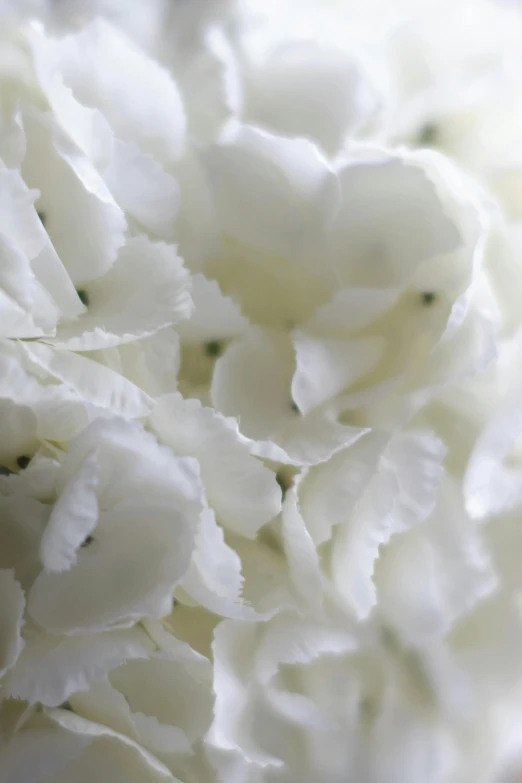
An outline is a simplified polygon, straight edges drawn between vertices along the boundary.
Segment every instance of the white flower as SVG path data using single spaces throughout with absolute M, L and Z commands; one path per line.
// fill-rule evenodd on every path
M 211 722 L 214 697 L 212 691 L 212 666 L 208 658 L 192 649 L 188 644 L 169 635 L 160 627 L 150 624 L 151 634 L 163 649 L 151 653 L 147 659 L 135 659 L 112 671 L 106 681 L 95 683 L 86 693 L 78 693 L 70 698 L 69 705 L 78 714 L 93 721 L 102 723 L 134 740 L 151 753 L 184 780 L 196 774 L 204 758 L 200 745 Z
M 121 781 L 125 783 L 133 783 L 138 780 L 144 783 L 175 783 L 175 778 L 163 764 L 134 741 L 102 725 L 84 719 L 66 710 L 50 710 L 43 715 L 31 714 L 19 716 L 10 714 L 4 703 L 3 709 L 8 719 L 18 717 L 17 731 L 8 743 L 0 745 L 0 772 L 4 780 L 34 783 L 49 781 L 56 783 L 69 779 L 83 782 L 94 779 Z
M 522 642 L 520 388 L 521 344 L 519 41 L 522 17 L 480 0 L 398 0 L 392 6 L 382 0 L 247 0 L 23 2 L 13 10 L 0 2 L 0 380 L 0 777 L 10 783 L 113 781 L 117 783 L 318 783 L 501 783 L 516 774 L 522 758 L 520 656 Z
M 0 281 L 3 337 L 43 337 L 61 347 L 84 351 L 102 348 L 146 337 L 190 314 L 189 280 L 174 247 L 153 240 L 172 240 L 179 199 L 177 182 L 162 166 L 177 161 L 184 144 L 184 113 L 175 84 L 165 72 L 106 23 L 96 22 L 74 37 L 52 40 L 39 28 L 3 34 L 9 55 L 0 74 L 0 91 L 17 90 L 21 98 L 7 107 L 1 119 L 0 147 L 2 190 L 0 229 L 3 260 Z M 140 112 L 136 111 L 136 91 L 141 83 Z M 19 59 L 24 68 L 11 73 Z M 125 62 L 125 69 L 117 74 L 116 66 Z M 96 63 L 98 71 L 86 65 Z
M 197 400 L 185 400 L 178 394 L 161 397 L 150 418 L 151 426 L 160 441 L 168 445 L 177 456 L 197 459 L 207 504 L 200 517 L 191 564 L 181 584 L 183 595 L 179 600 L 197 603 L 222 616 L 241 617 L 255 616 L 254 609 L 243 601 L 242 548 L 249 545 L 243 539 L 254 540 L 260 529 L 281 512 L 281 490 L 272 471 L 250 454 L 251 446 L 240 436 L 236 421 L 227 419 L 212 409 L 202 407 Z M 224 531 L 236 533 L 239 539 L 231 547 L 224 536 Z
M 491 358 L 490 347 L 479 344 L 470 351 L 470 335 L 490 327 L 491 315 L 471 306 L 488 226 L 487 209 L 471 185 L 442 159 L 429 153 L 413 155 L 368 148 L 353 150 L 352 157 L 333 169 L 309 141 L 271 136 L 252 127 L 241 127 L 223 142 L 208 149 L 203 158 L 215 207 L 220 239 L 208 256 L 195 285 L 196 299 L 205 303 L 181 329 L 182 349 L 179 386 L 184 393 L 198 393 L 205 401 L 208 384 L 212 403 L 225 414 L 239 417 L 242 432 L 256 441 L 272 441 L 278 447 L 258 446 L 258 453 L 277 461 L 309 464 L 323 460 L 361 435 L 363 431 L 336 423 L 339 406 L 332 412 L 331 403 L 344 392 L 364 392 L 385 382 L 397 383 L 396 396 L 445 382 L 463 370 L 461 358 L 465 344 L 469 372 Z
M 220 776 L 232 781 L 318 780 L 336 782 L 347 777 L 371 781 L 453 781 L 492 780 L 520 747 L 520 734 L 509 726 L 520 703 L 520 688 L 491 690 L 490 675 L 497 673 L 502 654 L 514 665 L 513 637 L 508 640 L 503 622 L 498 625 L 502 635 L 490 639 L 491 669 L 473 663 L 473 646 L 479 639 L 456 638 L 454 650 L 435 646 L 403 647 L 389 631 L 371 626 L 356 631 L 353 627 L 315 621 L 286 611 L 262 625 L 226 620 L 216 629 L 214 645 L 214 689 L 217 695 L 213 723 L 207 737 L 207 752 Z M 497 601 L 490 611 L 499 613 L 502 603 Z
M 261 628 L 236 621 L 226 621 L 217 629 L 214 648 L 216 705 L 214 721 L 208 738 L 211 756 L 219 770 L 231 780 L 242 779 L 233 769 L 242 765 L 263 771 L 264 780 L 313 780 L 337 781 L 346 777 L 375 781 L 442 780 L 451 759 L 451 742 L 444 728 L 430 713 L 430 700 L 414 681 L 411 663 L 405 655 L 391 645 L 372 648 L 372 642 L 361 645 L 349 630 L 303 620 L 294 615 L 282 613 Z
M 26 594 L 27 612 L 23 630 L 24 650 L 16 640 L 16 625 L 10 632 L 10 647 L 6 649 L 6 668 L 10 669 L 3 681 L 3 694 L 55 707 L 128 658 L 145 656 L 150 646 L 142 632 L 128 629 L 141 618 L 169 615 L 173 592 L 189 568 L 203 497 L 196 461 L 174 455 L 136 424 L 119 419 L 98 419 L 85 429 L 56 460 L 37 456 L 23 472 L 4 478 L 0 486 L 3 522 L 7 546 L 1 559 L 9 563 Z M 5 622 L 13 623 L 15 617 L 7 615 Z

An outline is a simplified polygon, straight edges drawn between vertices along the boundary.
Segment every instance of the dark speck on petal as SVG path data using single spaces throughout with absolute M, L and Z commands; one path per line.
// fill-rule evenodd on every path
M 427 122 L 421 129 L 418 135 L 418 139 L 417 139 L 419 146 L 426 147 L 430 147 L 436 145 L 439 134 L 439 129 L 437 125 L 432 122 Z
M 432 292 L 425 292 L 421 294 L 422 304 L 428 307 L 431 306 L 434 302 L 436 298 L 436 294 Z
M 86 290 L 84 289 L 77 289 L 77 294 L 83 304 L 87 307 L 89 304 L 89 296 Z
M 84 540 L 81 545 L 82 548 L 88 547 L 94 540 L 94 538 L 90 535 L 88 535 Z
M 223 347 L 222 342 L 218 340 L 214 340 L 205 343 L 204 348 L 205 354 L 209 357 L 218 357 L 221 355 Z
M 297 405 L 294 401 L 292 401 L 290 406 L 292 411 L 298 413 L 299 413 L 299 409 Z
M 24 455 L 17 458 L 17 464 L 19 468 L 23 470 L 24 469 L 28 466 L 31 460 L 31 458 L 27 456 Z

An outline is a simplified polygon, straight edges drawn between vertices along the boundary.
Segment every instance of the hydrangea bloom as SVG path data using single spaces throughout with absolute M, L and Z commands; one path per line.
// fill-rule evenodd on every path
M 384 2 L 380 0 L 194 0 L 190 1 L 65 0 L 0 5 L 0 643 L 0 779 L 9 783 L 113 781 L 117 783 L 345 783 L 514 783 L 522 767 L 520 514 L 522 509 L 520 251 L 520 10 L 484 0 Z

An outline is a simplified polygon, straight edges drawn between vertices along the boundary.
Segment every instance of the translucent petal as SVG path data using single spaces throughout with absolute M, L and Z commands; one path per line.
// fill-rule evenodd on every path
M 392 440 L 380 463 L 379 468 L 366 487 L 362 497 L 357 499 L 352 523 L 339 527 L 334 540 L 332 554 L 332 577 L 339 593 L 352 607 L 359 618 L 366 618 L 376 602 L 376 592 L 372 577 L 376 560 L 381 546 L 387 544 L 392 536 L 424 521 L 434 508 L 442 475 L 442 461 L 445 451 L 443 445 L 432 433 L 416 432 L 404 434 Z
M 78 760 L 67 768 L 63 776 L 59 776 L 53 783 L 68 783 L 71 779 L 78 783 L 89 783 L 93 780 L 109 780 L 114 783 L 155 783 L 160 780 L 172 783 L 180 783 L 159 760 L 134 741 L 106 727 L 81 718 L 69 711 L 57 709 L 49 709 L 45 712 L 56 724 L 75 736 L 88 737 L 94 746 Z
M 56 349 L 36 342 L 26 343 L 22 346 L 25 353 L 34 365 L 59 380 L 68 388 L 76 392 L 80 399 L 115 413 L 134 418 L 146 417 L 152 408 L 152 401 L 148 396 L 125 378 L 100 364 L 73 352 Z
M 466 500 L 466 509 L 472 518 L 479 519 L 515 508 L 522 502 L 522 487 L 520 481 L 520 470 L 516 464 L 512 465 L 506 464 L 506 457 L 514 448 L 522 428 L 522 410 L 519 390 L 515 389 L 509 393 L 485 425 L 476 443 L 469 460 L 464 480 L 464 492 Z
M 98 475 L 96 452 L 88 455 L 80 469 L 63 488 L 51 512 L 48 523 L 42 537 L 40 549 L 40 555 L 43 566 L 48 572 L 58 572 L 70 569 L 77 561 L 77 551 L 97 525 L 99 512 L 97 495 Z
M 100 18 L 89 24 L 77 35 L 62 40 L 59 45 L 60 66 L 65 82 L 71 87 L 76 98 L 83 104 L 100 109 L 109 121 L 113 130 L 119 138 L 136 143 L 139 149 L 162 161 L 168 162 L 177 159 L 184 145 L 185 117 L 179 93 L 175 84 L 165 70 L 124 36 L 114 27 Z
M 202 682 L 191 672 L 190 668 L 183 665 L 174 653 L 166 652 L 153 654 L 150 661 L 134 660 L 114 671 L 110 676 L 111 684 L 122 692 L 128 702 L 132 712 L 153 716 L 163 725 L 176 727 L 182 730 L 192 744 L 203 737 L 211 721 L 213 698 L 210 685 Z
M 263 62 L 252 66 L 249 73 L 246 112 L 247 118 L 254 123 L 291 137 L 302 137 L 314 139 L 330 154 L 336 154 L 348 134 L 352 134 L 374 109 L 376 96 L 372 94 L 372 87 L 361 65 L 355 57 L 310 41 L 303 40 L 284 43 L 268 51 Z
M 89 304 L 87 312 L 75 321 L 61 326 L 56 337 L 52 342 L 58 346 L 76 351 L 88 351 L 112 346 L 148 336 L 167 326 L 189 317 L 192 307 L 189 291 L 190 277 L 173 246 L 151 242 L 145 235 L 131 238 L 120 251 L 117 260 L 105 276 L 90 284 L 88 288 Z
M 28 260 L 16 248 L 0 235 L 0 262 L 2 273 L 0 281 L 0 290 L 1 336 L 9 338 L 31 338 L 54 334 L 60 314 L 50 296 L 35 278 Z
M 138 629 L 115 631 L 85 636 L 54 636 L 31 628 L 25 635 L 26 646 L 15 667 L 9 672 L 4 684 L 6 695 L 35 704 L 40 703 L 52 707 L 62 704 L 73 694 L 87 690 L 92 683 L 102 680 L 108 672 L 131 659 L 147 656 L 152 647 L 147 635 Z
M 175 237 L 175 222 L 179 207 L 180 196 L 179 187 L 175 179 L 168 173 L 149 155 L 141 153 L 134 144 L 123 142 L 114 138 L 111 161 L 102 174 L 117 204 L 142 227 L 157 237 L 166 241 L 173 241 Z
M 391 541 L 376 566 L 375 580 L 379 598 L 379 610 L 406 644 L 428 643 L 436 636 L 448 633 L 458 620 L 469 612 L 497 587 L 497 576 L 478 525 L 466 516 L 459 493 L 459 488 L 445 479 L 436 507 L 427 524 Z
M 289 257 L 298 253 L 306 255 L 316 248 L 318 239 L 325 224 L 332 216 L 338 205 L 338 186 L 337 179 L 317 149 L 311 142 L 303 139 L 288 139 L 274 136 L 253 127 L 242 126 L 229 142 L 209 148 L 204 155 L 203 161 L 216 199 L 216 207 L 222 231 L 246 245 Z
M 293 339 L 296 355 L 296 371 L 292 380 L 292 396 L 302 414 L 306 414 L 311 410 L 332 398 L 363 376 L 376 365 L 383 352 L 385 342 L 380 338 L 369 338 L 353 340 L 318 339 L 303 332 L 293 332 Z
M 66 468 L 71 477 L 83 469 L 84 460 L 96 444 L 98 451 L 98 520 L 89 544 L 76 551 L 77 561 L 68 571 L 55 572 L 42 571 L 31 588 L 29 599 L 29 613 L 44 628 L 52 633 L 79 633 L 130 624 L 134 620 L 146 616 L 160 617 L 170 612 L 173 591 L 189 566 L 198 518 L 202 508 L 202 491 L 196 463 L 190 459 L 174 457 L 169 450 L 158 445 L 152 435 L 136 425 L 120 419 L 100 420 L 93 422 L 70 446 Z M 130 567 L 139 562 L 139 568 Z
M 213 507 L 220 522 L 226 527 L 248 537 L 254 537 L 259 528 L 273 518 L 280 511 L 281 495 L 274 474 L 249 454 L 249 448 L 239 437 L 236 423 L 225 418 L 211 409 L 203 407 L 195 400 L 185 400 L 178 394 L 164 397 L 155 408 L 151 417 L 152 426 L 161 440 L 171 446 L 175 454 L 195 457 L 199 461 L 202 479 L 209 504 Z
M 241 76 L 235 54 L 225 34 L 218 25 L 212 25 L 205 28 L 198 40 L 198 46 L 187 45 L 189 38 L 183 35 L 182 27 L 178 28 L 178 18 L 173 22 L 176 35 L 179 39 L 179 44 L 172 47 L 169 56 L 173 58 L 172 69 L 178 76 L 191 131 L 198 139 L 204 142 L 215 141 L 226 122 L 239 113 L 242 101 L 242 91 Z M 178 17 L 186 9 L 176 6 L 175 12 Z
M 21 455 L 33 454 L 38 449 L 37 428 L 37 418 L 31 407 L 27 405 L 18 405 L 8 399 L 0 399 L 0 465 L 13 470 L 16 464 L 16 459 Z
M 367 326 L 397 302 L 398 292 L 393 289 L 373 289 L 351 288 L 336 291 L 329 302 L 318 309 L 306 324 L 306 329 L 319 336 L 338 336 L 343 333 L 351 334 Z
M 11 740 L 0 749 L 0 774 L 4 783 L 37 783 L 50 780 L 54 782 L 55 778 L 75 757 L 83 755 L 84 750 L 90 745 L 91 738 L 80 734 L 74 735 L 51 728 L 31 728 L 17 733 Z
M 254 687 L 249 686 L 248 677 L 252 671 L 252 662 L 257 640 L 256 624 L 228 620 L 222 622 L 216 630 L 213 647 L 214 659 L 214 690 L 216 697 L 214 712 L 214 720 L 208 735 L 209 744 L 226 751 L 238 751 L 242 757 L 257 764 L 262 767 L 282 765 L 281 761 L 259 750 L 245 723 L 244 717 L 248 712 L 249 706 L 255 699 Z
M 1 192 L 0 203 L 0 222 L 1 232 L 10 246 L 14 249 L 16 256 L 20 256 L 22 264 L 23 257 L 30 261 L 32 271 L 36 279 L 40 285 L 45 287 L 64 317 L 74 317 L 83 311 L 83 307 L 67 274 L 51 243 L 33 205 L 38 191 L 30 191 L 17 170 L 8 170 L 2 165 L 0 171 Z
M 235 551 L 225 543 L 222 529 L 217 525 L 213 511 L 205 508 L 200 517 L 200 528 L 196 537 L 193 558 L 182 584 L 183 588 L 188 595 L 210 611 L 225 617 L 254 617 L 255 613 L 248 607 L 243 605 L 242 596 L 243 578 L 241 572 L 241 560 Z
M 218 340 L 237 336 L 243 333 L 248 325 L 248 321 L 241 313 L 239 306 L 229 297 L 223 295 L 216 280 L 208 280 L 203 274 L 197 274 L 192 277 L 191 295 L 194 305 L 194 309 L 190 318 L 186 321 L 179 324 L 178 331 L 182 339 L 196 342 Z
M 122 210 L 118 207 L 102 177 L 82 152 L 63 132 L 52 119 L 33 115 L 24 117 L 24 126 L 27 138 L 27 152 L 21 172 L 29 186 L 40 190 L 38 208 L 45 214 L 46 230 L 73 283 L 77 287 L 105 273 L 115 260 L 117 252 L 123 243 L 126 223 Z
M 290 387 L 294 368 L 293 353 L 290 340 L 268 330 L 252 327 L 239 339 L 230 345 L 223 356 L 216 362 L 212 382 L 211 393 L 213 405 L 227 416 L 236 416 L 241 422 L 241 430 L 247 436 L 259 440 L 271 438 L 297 415 L 293 410 Z
M 312 539 L 306 527 L 299 508 L 298 502 L 297 489 L 293 486 L 285 495 L 281 517 L 282 533 L 285 551 L 291 576 L 296 588 L 309 607 L 318 608 L 322 605 L 323 595 L 319 556 Z
M 350 163 L 339 172 L 344 205 L 337 216 L 329 236 L 332 255 L 337 267 L 341 283 L 364 287 L 385 287 L 399 285 L 407 280 L 423 261 L 457 249 L 462 241 L 454 223 L 446 216 L 443 204 L 429 178 L 421 168 L 395 157 L 383 155 L 382 159 Z

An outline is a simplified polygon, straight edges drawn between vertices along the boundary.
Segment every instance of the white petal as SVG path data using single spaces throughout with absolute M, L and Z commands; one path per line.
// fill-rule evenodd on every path
M 21 634 L 25 604 L 25 598 L 22 588 L 15 578 L 13 570 L 0 569 L 0 590 L 2 597 L 2 607 L 0 611 L 0 678 L 15 664 L 24 647 L 24 643 Z
M 216 629 L 213 646 L 214 663 L 214 691 L 216 695 L 213 723 L 208 734 L 210 744 L 222 750 L 239 751 L 242 757 L 263 767 L 283 765 L 280 761 L 259 750 L 245 721 L 251 701 L 255 700 L 255 691 L 249 684 L 248 676 L 252 674 L 253 657 L 257 641 L 256 624 L 225 619 Z
M 9 338 L 31 338 L 54 334 L 59 317 L 59 313 L 49 294 L 36 280 L 28 260 L 4 237 L 0 234 L 0 265 L 1 269 L 0 294 L 1 336 Z
M 2 234 L 29 259 L 33 259 L 40 252 L 47 242 L 45 231 L 34 209 L 33 205 L 38 193 L 29 189 L 18 171 L 7 170 L 3 163 L 0 167 L 0 179 L 1 185 L 0 208 Z
M 393 289 L 373 289 L 351 288 L 336 291 L 330 301 L 318 309 L 310 320 L 306 322 L 306 329 L 312 333 L 323 336 L 338 336 L 343 333 L 351 334 L 367 326 L 394 305 L 397 300 L 399 293 Z
M 147 416 L 152 408 L 152 400 L 143 392 L 125 378 L 100 364 L 73 352 L 60 350 L 35 342 L 24 342 L 23 349 L 31 362 L 59 380 L 68 388 L 77 393 L 81 399 L 100 407 L 131 418 L 138 418 Z
M 53 633 L 82 633 L 103 630 L 108 627 L 128 625 L 144 616 L 161 617 L 169 613 L 172 605 L 172 593 L 187 569 L 191 551 L 191 540 L 186 530 L 180 530 L 178 515 L 166 509 L 142 508 L 121 503 L 118 511 L 104 513 L 100 522 L 107 527 L 102 531 L 97 528 L 95 541 L 79 553 L 77 565 L 69 571 L 60 573 L 42 572 L 35 581 L 28 598 L 29 613 L 42 627 Z M 135 562 L 140 564 L 138 568 L 132 567 Z
M 3 783 L 36 783 L 51 780 L 56 776 L 76 757 L 82 755 L 91 742 L 91 738 L 80 734 L 72 735 L 67 732 L 57 730 L 53 728 L 44 727 L 26 729 L 17 733 L 11 740 L 0 748 L 0 775 Z
M 120 33 L 117 29 L 100 18 L 85 27 L 79 34 L 62 40 L 59 45 L 60 65 L 64 79 L 80 102 L 100 109 L 108 119 L 116 135 L 125 141 L 132 141 L 143 151 L 165 162 L 176 160 L 183 148 L 185 128 L 185 116 L 177 87 L 165 70 Z
M 37 417 L 30 406 L 17 404 L 6 398 L 0 400 L 0 465 L 13 470 L 17 458 L 21 455 L 31 455 L 36 451 L 39 445 L 37 437 Z M 13 391 L 16 395 L 16 390 L 14 386 Z
M 235 56 L 227 37 L 219 27 L 214 25 L 205 29 L 197 46 L 187 45 L 187 41 L 183 35 L 182 28 L 178 29 L 175 23 L 176 33 L 180 40 L 178 45 L 172 46 L 173 70 L 178 75 L 190 126 L 192 133 L 203 142 L 214 141 L 225 124 L 232 116 L 237 115 L 241 107 L 241 79 Z M 177 5 L 175 13 L 180 14 L 182 8 Z
M 141 783 L 153 783 L 153 781 L 168 781 L 168 783 L 180 783 L 160 761 L 133 740 L 106 727 L 84 719 L 67 710 L 49 709 L 45 712 L 57 725 L 75 736 L 89 738 L 93 744 L 92 748 L 80 759 L 66 770 L 67 774 L 58 783 L 66 783 L 71 780 L 80 783 L 89 783 L 93 780 L 109 780 L 115 783 L 134 783 L 137 774 Z
M 77 286 L 95 278 L 107 271 L 115 260 L 118 248 L 123 244 L 126 222 L 123 213 L 114 200 L 101 176 L 81 151 L 63 133 L 60 128 L 49 119 L 44 120 L 39 117 L 25 116 L 24 122 L 27 138 L 27 152 L 22 169 L 25 182 L 41 191 L 37 206 L 45 215 L 46 230 L 73 283 Z
M 509 394 L 486 424 L 477 441 L 469 460 L 464 480 L 464 490 L 467 511 L 472 518 L 479 519 L 518 507 L 522 502 L 521 472 L 519 468 L 505 463 L 506 457 L 515 446 L 522 428 L 522 407 L 520 403 L 520 391 L 518 388 Z
M 281 611 L 281 607 L 295 607 L 299 603 L 296 597 L 296 591 L 291 579 L 287 563 L 278 539 L 271 528 L 266 531 L 262 531 L 255 541 L 234 535 L 229 536 L 230 544 L 240 557 L 242 565 L 243 583 L 243 598 L 250 611 L 236 612 L 235 617 L 242 619 L 266 619 Z M 257 616 L 253 615 L 250 606 L 254 609 Z
M 49 383 L 49 375 L 37 365 L 33 367 L 37 375 L 45 378 L 44 383 L 39 383 L 36 378 L 25 371 L 22 365 L 28 343 L 17 343 L 11 342 L 8 346 L 14 350 L 10 355 L 0 355 L 0 396 L 31 408 L 34 412 L 37 420 L 36 436 L 41 439 L 60 442 L 69 440 L 85 427 L 89 420 L 89 416 L 101 415 L 105 412 L 100 408 L 86 404 L 78 394 L 63 384 L 57 383 Z M 30 453 L 35 451 L 38 444 L 33 439 L 25 441 Z M 17 435 L 24 440 L 29 434 L 27 430 L 21 429 Z M 1 348 L 7 348 L 5 342 Z M 37 344 L 31 343 L 36 348 Z
M 419 385 L 432 386 L 442 385 L 472 379 L 484 372 L 492 365 L 497 356 L 497 332 L 493 320 L 476 309 L 472 308 L 466 315 L 462 323 L 453 336 L 443 337 L 430 353 L 427 362 L 420 362 L 418 367 L 410 374 L 410 383 L 415 383 Z
M 293 332 L 293 339 L 296 355 L 296 371 L 292 380 L 292 396 L 302 414 L 306 414 L 313 409 L 335 396 L 363 376 L 376 365 L 383 352 L 385 342 L 379 338 L 369 338 L 354 340 L 319 339 L 302 332 Z
M 292 579 L 298 591 L 309 606 L 315 608 L 320 607 L 323 597 L 319 557 L 311 537 L 307 530 L 299 508 L 296 487 L 292 488 L 286 492 L 281 518 L 282 532 L 285 551 Z
M 335 454 L 356 442 L 370 429 L 347 426 L 337 422 L 337 413 L 333 408 L 325 406 L 312 411 L 306 416 L 293 421 L 277 437 L 277 443 L 271 442 L 258 442 L 252 444 L 252 453 L 276 462 L 298 466 L 310 466 L 319 464 L 328 460 Z
M 26 634 L 26 646 L 15 667 L 8 674 L 5 684 L 6 696 L 25 700 L 32 704 L 40 703 L 53 707 L 63 703 L 73 694 L 87 690 L 91 683 L 102 680 L 108 672 L 131 659 L 146 657 L 152 647 L 147 635 L 137 629 L 70 637 L 54 636 L 30 629 Z
M 358 500 L 363 495 L 364 489 L 376 471 L 379 459 L 387 441 L 386 437 L 377 433 L 367 434 L 348 448 L 340 451 L 327 461 L 310 470 L 300 483 L 298 492 L 301 510 L 307 529 L 317 547 L 331 538 L 333 528 L 349 519 Z
M 230 345 L 223 356 L 216 361 L 211 391 L 213 405 L 227 416 L 235 416 L 240 420 L 242 433 L 255 439 L 269 438 L 280 430 L 297 415 L 293 412 L 290 387 L 294 366 L 293 353 L 289 338 L 253 326 L 239 339 Z
M 282 612 L 270 621 L 267 627 L 255 656 L 255 670 L 261 682 L 267 685 L 275 676 L 280 666 L 286 664 L 307 664 L 325 654 L 340 655 L 357 649 L 357 642 L 353 634 L 343 629 L 304 621 L 297 615 Z
M 435 637 L 450 632 L 456 621 L 474 608 L 477 602 L 492 592 L 497 583 L 491 560 L 480 537 L 479 527 L 466 516 L 459 494 L 459 486 L 443 485 L 437 506 L 428 523 L 391 542 L 377 564 L 375 579 L 379 596 L 379 608 L 389 625 L 395 629 L 406 644 L 428 643 Z
M 338 184 L 335 176 L 313 144 L 303 139 L 288 139 L 274 136 L 252 127 L 241 127 L 230 142 L 209 148 L 204 155 L 204 163 L 216 201 L 216 207 L 222 231 L 245 245 L 262 249 L 267 252 L 291 256 L 296 253 L 309 254 L 315 248 L 322 228 L 337 207 Z
M 64 316 L 73 317 L 82 312 L 83 307 L 65 270 L 52 245 L 33 204 L 38 191 L 30 191 L 18 171 L 10 171 L 1 166 L 0 171 L 1 194 L 0 199 L 0 220 L 1 232 L 10 243 L 31 262 L 31 268 L 39 283 L 45 287 Z
M 339 526 L 334 540 L 332 552 L 332 576 L 339 594 L 361 620 L 366 618 L 377 601 L 373 577 L 374 567 L 381 546 L 387 544 L 392 536 L 424 521 L 434 508 L 442 475 L 442 461 L 445 451 L 443 445 L 431 432 L 415 432 L 404 434 L 393 439 L 380 460 L 379 468 L 365 488 L 363 495 L 356 502 L 352 523 Z
M 98 519 L 98 501 L 96 492 L 98 484 L 97 461 L 96 452 L 88 455 L 80 469 L 65 486 L 53 508 L 41 540 L 40 555 L 45 570 L 58 572 L 70 569 L 77 561 L 77 550 L 96 526 Z
M 25 154 L 25 137 L 23 129 L 20 110 L 18 109 L 12 113 L 6 112 L 6 117 L 3 111 L 0 111 L 0 147 L 2 150 L 2 158 L 8 168 L 12 170 L 19 170 Z
M 379 160 L 351 163 L 339 173 L 345 205 L 337 217 L 331 233 L 331 248 L 341 281 L 347 285 L 384 287 L 399 285 L 408 279 L 423 261 L 459 248 L 461 240 L 455 225 L 447 217 L 433 184 L 421 168 L 407 163 L 399 158 L 390 157 Z
M 98 522 L 91 543 L 77 551 L 77 563 L 69 570 L 58 573 L 42 572 L 35 581 L 29 596 L 29 614 L 50 633 L 78 633 L 125 625 L 144 616 L 161 617 L 171 612 L 173 590 L 183 577 L 189 565 L 197 523 L 202 507 L 202 491 L 196 462 L 186 458 L 175 458 L 169 450 L 158 445 L 153 436 L 137 425 L 120 419 L 105 420 L 97 419 L 70 446 L 66 468 L 72 476 L 82 465 L 86 455 L 97 445 L 98 450 L 99 508 Z
M 173 246 L 151 242 L 145 235 L 131 238 L 120 251 L 117 259 L 110 271 L 103 277 L 91 283 L 87 288 L 89 304 L 87 313 L 75 321 L 61 326 L 53 343 L 73 351 L 88 351 L 112 346 L 151 335 L 163 328 L 189 317 L 192 307 L 189 291 L 190 277 Z
M 176 329 L 168 327 L 146 338 L 121 345 L 117 348 L 120 372 L 126 377 L 149 395 L 155 397 L 171 392 L 176 389 L 181 358 L 179 339 Z
M 133 715 L 133 720 L 140 743 L 149 750 L 154 753 L 167 755 L 189 753 L 191 752 L 191 745 L 186 735 L 182 730 L 175 726 L 162 724 L 153 716 L 144 715 L 143 713 L 138 712 Z
M 208 341 L 238 336 L 245 331 L 248 325 L 248 321 L 241 313 L 239 306 L 229 297 L 222 295 L 217 281 L 209 280 L 202 274 L 197 274 L 192 277 L 191 296 L 194 305 L 194 309 L 189 320 L 179 323 L 178 330 L 180 336 L 187 341 Z
M 88 454 L 97 449 L 100 508 L 102 512 L 125 504 L 131 500 L 141 505 L 162 508 L 168 508 L 172 511 L 190 515 L 190 526 L 195 528 L 202 506 L 202 488 L 199 476 L 199 465 L 195 459 L 174 456 L 168 447 L 159 445 L 155 437 L 138 424 L 119 417 L 109 417 L 95 420 L 70 444 L 62 471 L 62 481 L 67 481 L 79 470 Z
M 209 588 L 217 594 L 235 601 L 240 599 L 242 587 L 241 564 L 239 557 L 225 542 L 223 532 L 216 523 L 215 517 L 211 509 L 204 509 L 200 518 L 200 526 L 196 539 L 192 562 L 200 577 Z
M 419 780 L 434 781 L 443 779 L 448 766 L 452 760 L 453 750 L 447 736 L 440 726 L 407 700 L 397 683 L 392 687 L 388 688 L 372 738 L 379 752 L 371 755 L 369 762 L 371 779 L 379 783 L 394 780 L 415 783 Z
M 242 617 L 246 619 L 256 614 L 249 608 L 243 605 L 242 598 L 243 578 L 241 572 L 241 560 L 235 551 L 226 544 L 222 530 L 216 523 L 214 514 L 211 509 L 204 509 L 200 518 L 200 528 L 196 537 L 192 562 L 182 583 L 183 589 L 195 600 L 210 611 L 225 617 Z
M 248 537 L 254 537 L 259 528 L 279 513 L 281 506 L 280 491 L 273 473 L 250 455 L 248 446 L 239 438 L 236 423 L 228 421 L 222 416 L 211 409 L 202 407 L 197 400 L 185 400 L 179 395 L 169 395 L 161 400 L 152 413 L 151 422 L 159 437 L 181 456 L 193 456 L 199 460 L 202 479 L 210 505 L 215 509 L 218 520 L 226 527 Z
M 0 569 L 14 569 L 14 575 L 25 589 L 30 586 L 39 572 L 41 567 L 38 556 L 40 539 L 48 518 L 50 510 L 48 506 L 24 494 L 20 495 L 13 494 L 7 497 L 0 496 L 0 517 L 2 521 L 0 528 Z M 15 608 L 16 602 L 8 609 L 8 615 Z
M 87 691 L 72 693 L 68 699 L 69 706 L 76 714 L 93 722 L 108 726 L 113 730 L 137 740 L 132 715 L 128 703 L 122 694 L 111 685 L 107 676 L 104 679 L 91 683 Z
M 335 154 L 348 134 L 353 132 L 362 121 L 367 118 L 375 103 L 375 97 L 371 95 L 371 87 L 360 65 L 350 54 L 321 46 L 311 41 L 291 41 L 269 51 L 265 62 L 252 69 L 248 93 L 247 116 L 251 121 L 279 132 L 287 136 L 296 136 L 314 139 L 329 153 Z
M 104 167 L 110 157 L 113 139 L 113 134 L 107 121 L 100 111 L 86 106 L 77 101 L 70 88 L 64 84 L 63 75 L 58 69 L 59 51 L 56 40 L 47 36 L 43 30 L 34 26 L 25 32 L 31 47 L 34 67 L 40 86 L 59 125 L 70 139 L 75 143 L 96 166 Z
M 169 174 L 149 155 L 143 154 L 132 144 L 115 139 L 113 143 L 112 156 L 109 166 L 103 173 L 104 178 L 118 205 L 143 227 L 157 237 L 172 242 L 175 237 L 175 220 L 178 212 L 180 196 L 179 187 L 175 179 Z
M 197 651 L 186 641 L 182 641 L 178 636 L 185 636 L 184 631 L 179 629 L 184 625 L 174 623 L 173 632 L 166 629 L 175 617 L 179 615 L 179 610 L 181 605 L 177 605 L 168 621 L 161 621 L 145 618 L 143 622 L 143 626 L 155 643 L 159 651 L 168 651 L 182 664 L 201 682 L 206 682 L 211 686 L 212 678 L 212 665 L 209 658 Z M 215 624 L 209 613 L 205 613 L 198 610 L 198 615 Z M 177 635 L 172 634 L 178 629 Z
M 162 724 L 179 728 L 184 732 L 191 744 L 202 738 L 210 723 L 212 714 L 213 696 L 209 682 L 201 682 L 186 665 L 180 662 L 175 654 L 167 651 L 160 653 L 153 653 L 150 660 L 133 660 L 110 674 L 110 683 L 124 694 L 132 712 L 153 716 Z

